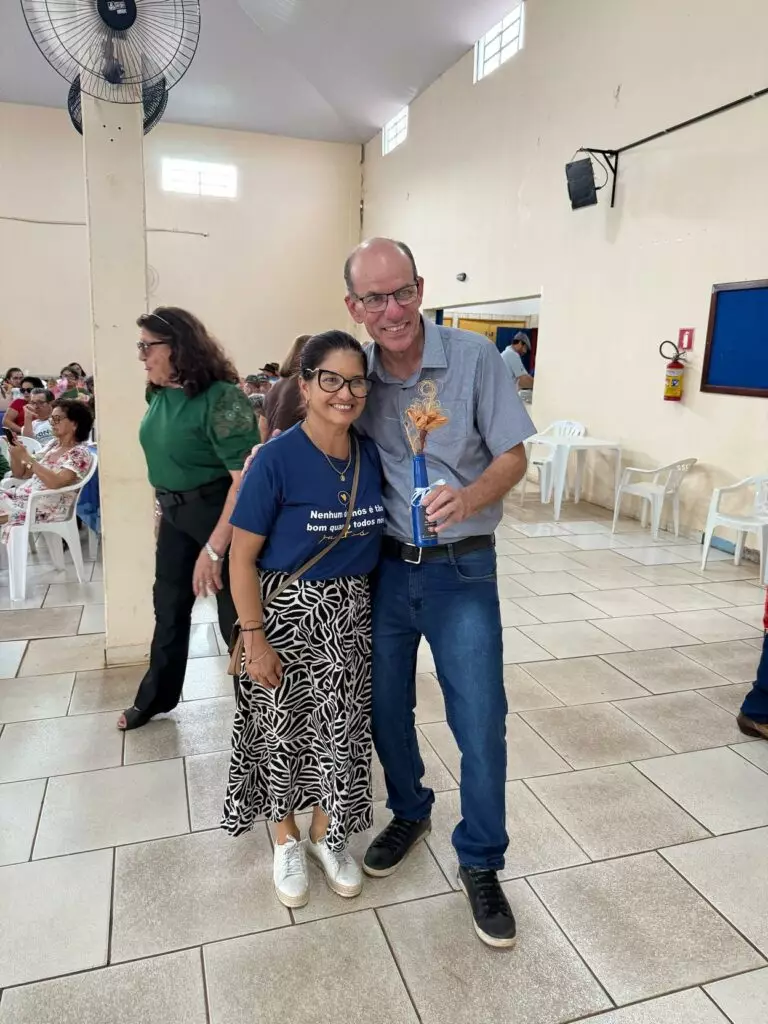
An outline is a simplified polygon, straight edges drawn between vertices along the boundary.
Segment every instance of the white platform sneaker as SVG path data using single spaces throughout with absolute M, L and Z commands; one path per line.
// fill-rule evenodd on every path
M 282 844 L 275 843 L 274 852 L 273 879 L 276 894 L 281 903 L 287 907 L 296 908 L 303 906 L 309 901 L 309 882 L 304 841 L 289 837 L 286 843 Z
M 309 836 L 306 840 L 306 851 L 321 867 L 325 875 L 329 887 L 340 896 L 350 898 L 358 895 L 362 889 L 362 873 L 360 867 L 346 850 L 340 853 L 329 849 L 324 838 L 315 843 Z

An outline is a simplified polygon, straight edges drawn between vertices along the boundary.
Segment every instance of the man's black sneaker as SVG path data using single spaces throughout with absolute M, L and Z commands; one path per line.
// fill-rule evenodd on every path
M 501 887 L 496 870 L 459 866 L 458 881 L 469 901 L 473 917 L 474 927 L 480 939 L 489 946 L 498 947 L 512 947 L 516 940 L 516 926 L 514 917 L 506 897 Z
M 413 846 L 431 832 L 431 817 L 416 821 L 409 821 L 395 816 L 382 832 L 374 839 L 368 848 L 363 860 L 363 869 L 367 875 L 377 877 L 388 876 L 396 870 Z

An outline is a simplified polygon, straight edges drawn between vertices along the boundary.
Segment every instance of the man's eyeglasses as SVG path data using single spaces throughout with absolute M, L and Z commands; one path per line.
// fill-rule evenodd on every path
M 385 310 L 391 296 L 399 306 L 404 307 L 412 305 L 418 298 L 419 288 L 417 282 L 402 287 L 390 293 L 370 293 L 363 296 L 351 293 L 352 297 L 357 301 L 361 302 L 368 312 L 381 312 Z
M 155 346 L 168 344 L 167 342 L 161 341 L 153 341 L 151 342 L 140 340 L 136 342 L 138 351 L 143 354 L 146 355 L 151 347 Z
M 353 397 L 364 398 L 370 393 L 374 381 L 366 377 L 359 376 L 349 379 L 330 370 L 320 369 L 307 371 L 306 376 L 310 377 L 316 375 L 319 388 L 327 393 L 335 393 L 340 391 L 346 383 Z

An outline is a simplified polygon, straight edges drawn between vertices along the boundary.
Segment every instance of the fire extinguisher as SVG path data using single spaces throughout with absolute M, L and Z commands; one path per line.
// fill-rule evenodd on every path
M 662 358 L 670 360 L 666 366 L 664 395 L 664 401 L 681 401 L 683 394 L 683 385 L 685 366 L 684 358 L 680 349 L 671 341 L 667 340 L 661 343 L 659 347 L 659 352 Z M 670 352 L 672 353 L 672 358 L 670 359 Z

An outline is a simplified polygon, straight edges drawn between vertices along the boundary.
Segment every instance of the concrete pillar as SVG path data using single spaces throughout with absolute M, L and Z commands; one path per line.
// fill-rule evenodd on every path
M 117 104 L 104 102 L 82 93 L 82 103 L 94 369 L 97 410 L 104 574 L 106 601 L 106 664 L 113 665 L 137 662 L 147 658 L 153 625 L 152 596 L 154 557 L 153 502 L 143 454 L 138 442 L 139 425 L 145 409 L 143 369 L 137 358 L 135 319 L 147 309 L 147 270 L 143 152 L 143 109 L 141 103 Z

